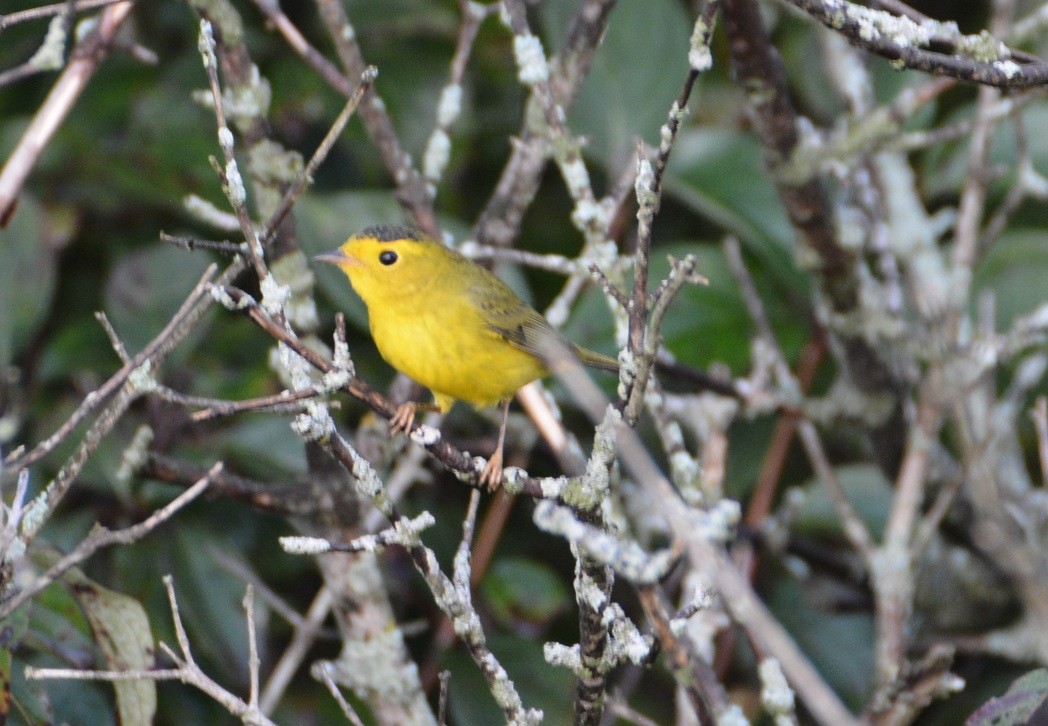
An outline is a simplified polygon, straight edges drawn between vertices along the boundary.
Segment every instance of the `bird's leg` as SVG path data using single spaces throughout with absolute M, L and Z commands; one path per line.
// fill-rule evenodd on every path
M 436 412 L 440 410 L 436 405 L 411 401 L 407 401 L 398 405 L 389 420 L 391 433 L 409 433 L 415 420 L 416 415 L 419 410 Z
M 509 399 L 502 402 L 502 415 L 496 449 L 489 459 L 480 478 L 480 484 L 487 488 L 489 492 L 494 492 L 501 483 L 503 472 L 503 452 L 509 409 Z

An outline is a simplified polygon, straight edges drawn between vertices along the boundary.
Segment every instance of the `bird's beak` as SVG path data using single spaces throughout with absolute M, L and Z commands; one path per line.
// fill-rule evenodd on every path
M 340 249 L 336 249 L 317 255 L 312 258 L 316 261 L 332 264 L 339 266 L 348 265 L 354 265 L 358 264 L 356 259 L 346 254 Z

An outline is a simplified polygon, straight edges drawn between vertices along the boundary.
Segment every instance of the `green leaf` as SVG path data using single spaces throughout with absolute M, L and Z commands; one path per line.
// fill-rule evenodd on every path
M 838 466 L 834 471 L 842 489 L 858 515 L 876 540 L 881 538 L 888 515 L 893 494 L 891 485 L 877 466 L 870 464 Z M 838 534 L 842 532 L 840 521 L 823 484 L 817 480 L 811 480 L 804 488 L 807 496 L 798 514 L 797 525 L 799 530 L 814 534 Z
M 791 634 L 832 688 L 854 709 L 861 709 L 865 704 L 873 674 L 873 659 L 872 644 L 875 640 L 872 619 L 868 614 L 842 614 L 817 610 L 806 596 L 801 584 L 790 578 L 781 578 L 768 590 L 767 601 L 770 608 L 782 624 Z
M 1033 713 L 1042 718 L 1048 714 L 1048 669 L 1040 668 L 1026 674 L 1014 681 L 1003 696 L 993 698 L 972 714 L 966 722 L 966 726 L 1023 726 L 1027 724 L 1042 723 Z
M 21 197 L 16 210 L 7 228 L 0 227 L 0 252 L 3 256 L 3 262 L 0 266 L 0 369 L 9 364 L 40 324 L 51 305 L 57 272 L 57 252 L 66 242 L 73 228 L 73 219 L 59 209 L 45 209 L 28 194 Z
M 1043 229 L 1019 229 L 1003 234 L 999 237 L 975 272 L 973 284 L 975 290 L 992 290 L 996 301 L 996 324 L 999 331 L 1009 328 L 1016 317 L 1031 312 L 1037 307 L 1045 303 L 1045 282 L 1048 278 L 1048 252 Z
M 87 618 L 108 670 L 139 670 L 152 668 L 155 664 L 154 643 L 148 618 L 142 605 L 135 599 L 105 588 L 89 579 L 76 568 L 66 573 L 63 579 L 72 586 L 72 590 Z M 157 703 L 156 684 L 153 680 L 144 679 L 131 681 L 113 682 L 121 726 L 134 726 L 151 724 L 155 715 Z
M 665 123 L 671 105 L 677 98 L 688 71 L 687 55 L 691 24 L 681 4 L 673 2 L 651 2 L 647 0 L 623 0 L 617 3 L 587 76 L 569 113 L 569 124 L 573 131 L 588 138 L 586 153 L 601 160 L 607 169 L 616 170 L 632 155 L 638 137 L 656 146 L 660 126 Z M 565 32 L 579 7 L 573 3 L 542 3 L 540 15 L 550 36 L 559 36 Z M 638 34 L 641 28 L 645 39 L 657 39 L 658 53 Z M 550 47 L 560 47 L 560 38 L 555 37 Z
M 190 254 L 168 245 L 155 244 L 129 253 L 122 257 L 110 274 L 105 290 L 105 306 L 107 314 L 131 355 L 140 350 L 160 332 L 183 302 L 191 289 L 196 285 L 209 261 L 202 255 Z
M 523 628 L 532 632 L 536 627 L 543 629 L 570 605 L 569 595 L 557 573 L 545 563 L 521 557 L 506 557 L 496 561 L 482 582 L 481 591 L 494 617 L 507 627 Z

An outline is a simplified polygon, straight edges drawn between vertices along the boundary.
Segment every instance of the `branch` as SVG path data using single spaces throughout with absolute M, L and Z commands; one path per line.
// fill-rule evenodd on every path
M 104 10 L 96 26 L 76 47 L 68 64 L 28 126 L 0 172 L 0 227 L 5 227 L 14 211 L 18 195 L 27 177 L 51 138 L 82 92 L 109 49 L 117 33 L 133 7 L 133 2 L 113 4 Z
M 250 701 L 246 702 L 225 689 L 204 673 L 194 660 L 179 610 L 173 586 L 173 580 L 169 574 L 164 580 L 181 655 L 176 654 L 166 643 L 160 643 L 160 647 L 177 665 L 175 669 L 155 670 L 102 671 L 90 671 L 26 667 L 25 678 L 34 680 L 53 679 L 71 679 L 113 682 L 146 679 L 157 681 L 166 680 L 177 680 L 198 688 L 243 722 L 255 726 L 275 726 L 274 722 L 261 713 L 256 702 L 254 685 L 257 681 L 258 669 L 257 653 L 252 649 L 249 659 L 252 687 Z M 252 607 L 251 588 L 249 584 L 244 601 L 249 631 L 249 643 L 255 643 L 255 627 L 252 617 Z
M 324 374 L 336 374 L 332 381 L 339 381 L 342 375 L 333 363 L 302 342 L 298 337 L 272 320 L 249 295 L 235 288 L 214 288 L 213 294 L 223 299 L 229 308 L 248 316 L 265 332 L 288 347 L 312 366 Z M 485 463 L 456 448 L 444 440 L 436 429 L 421 423 L 414 423 L 410 433 L 412 440 L 419 444 L 470 487 L 480 488 L 479 478 Z M 563 502 L 558 487 L 550 487 L 557 482 L 532 478 L 520 469 L 509 468 L 503 486 L 512 493 L 517 493 L 538 499 L 548 499 Z M 364 403 L 388 421 L 396 413 L 396 406 L 360 378 L 353 376 L 336 386 Z
M 777 173 L 792 157 L 799 143 L 798 118 L 789 96 L 783 62 L 771 43 L 756 0 L 721 0 L 722 16 L 728 36 L 736 81 L 747 93 L 753 127 L 764 148 L 766 161 L 776 178 L 777 190 L 822 294 L 832 313 L 845 319 L 861 309 L 860 280 L 856 266 L 856 253 L 840 244 L 834 222 L 834 212 L 822 183 L 814 179 L 799 183 L 778 177 Z M 879 357 L 877 352 L 861 334 L 850 330 L 837 330 L 841 343 L 839 350 L 852 381 L 866 394 L 890 396 L 893 404 L 890 414 L 869 434 L 879 465 L 890 477 L 894 477 L 903 447 L 903 422 L 899 392 L 907 387 Z
M 5 618 L 20 606 L 35 596 L 71 568 L 84 561 L 100 549 L 115 544 L 132 544 L 147 535 L 200 495 L 209 485 L 213 476 L 222 471 L 222 463 L 217 463 L 205 476 L 169 503 L 138 524 L 121 530 L 109 530 L 99 525 L 69 553 L 61 558 L 46 572 L 40 575 L 30 584 L 0 603 L 0 619 Z
M 1002 89 L 1020 89 L 1043 85 L 1048 81 L 1048 63 L 1041 61 L 1019 64 L 1012 60 L 1013 53 L 1004 45 L 983 36 L 962 36 L 954 25 L 932 21 L 918 22 L 861 6 L 844 0 L 787 0 L 793 5 L 803 10 L 829 28 L 844 35 L 851 43 L 897 63 L 898 67 L 912 69 Z M 920 47 L 933 42 L 947 42 L 953 51 L 970 54 L 965 57 L 924 50 Z

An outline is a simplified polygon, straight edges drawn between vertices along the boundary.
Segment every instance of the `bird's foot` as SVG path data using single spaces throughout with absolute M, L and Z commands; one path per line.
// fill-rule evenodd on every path
M 502 482 L 503 474 L 503 452 L 500 448 L 493 453 L 480 476 L 480 483 L 490 494 L 498 489 Z
M 406 433 L 410 432 L 419 407 L 416 402 L 408 401 L 398 405 L 393 415 L 389 420 L 391 432 L 395 434 L 401 432 Z

